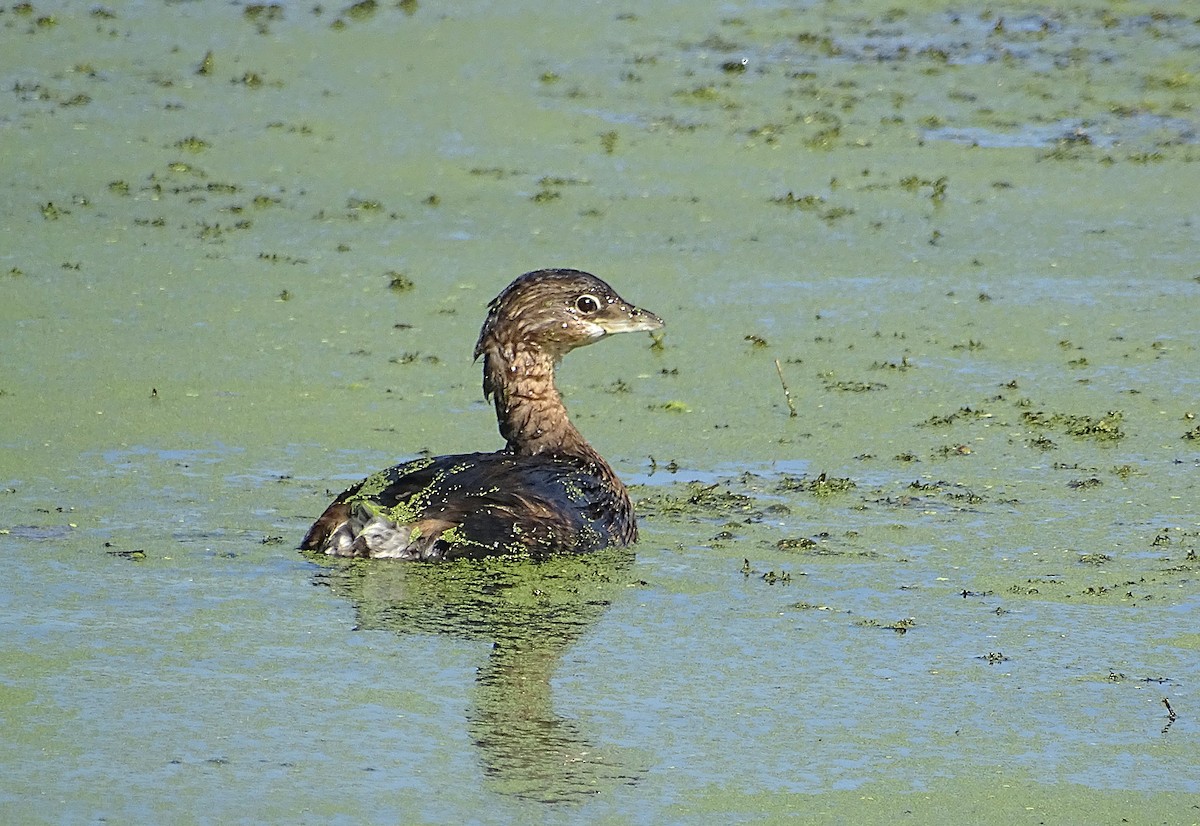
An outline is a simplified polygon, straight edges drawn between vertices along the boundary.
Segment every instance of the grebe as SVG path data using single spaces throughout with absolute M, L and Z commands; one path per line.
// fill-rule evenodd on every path
M 500 433 L 507 442 L 503 450 L 417 459 L 378 472 L 340 494 L 308 531 L 300 548 L 340 556 L 433 561 L 514 553 L 543 556 L 556 552 L 583 552 L 630 544 L 637 540 L 636 518 L 626 488 L 609 465 L 572 424 L 554 381 L 555 366 L 566 353 L 612 334 L 656 330 L 664 326 L 660 318 L 625 301 L 604 280 L 574 269 L 545 269 L 520 275 L 491 302 L 473 354 L 483 358 L 483 390 L 494 402 Z

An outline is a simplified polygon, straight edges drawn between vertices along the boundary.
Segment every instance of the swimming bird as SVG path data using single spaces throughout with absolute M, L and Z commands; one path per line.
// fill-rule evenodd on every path
M 627 490 L 611 467 L 572 424 L 554 380 L 556 366 L 568 352 L 613 334 L 657 330 L 664 325 L 659 317 L 624 300 L 607 283 L 592 274 L 572 269 L 542 269 L 519 276 L 491 302 L 473 354 L 483 362 L 483 392 L 493 401 L 504 448 L 492 453 L 469 453 L 417 459 L 377 472 L 338 495 L 305 535 L 300 548 L 339 556 L 431 561 L 520 553 L 541 557 L 558 552 L 586 552 L 610 546 L 625 546 L 637 541 L 636 517 Z

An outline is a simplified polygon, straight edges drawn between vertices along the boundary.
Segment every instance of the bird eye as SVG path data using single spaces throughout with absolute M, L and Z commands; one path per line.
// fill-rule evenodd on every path
M 581 313 L 588 315 L 596 313 L 601 307 L 601 301 L 596 297 L 589 294 L 585 294 L 576 298 L 575 303 L 575 308 Z

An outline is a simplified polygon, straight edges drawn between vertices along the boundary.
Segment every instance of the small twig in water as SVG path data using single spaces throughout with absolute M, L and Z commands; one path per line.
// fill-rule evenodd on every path
M 1177 714 L 1171 706 L 1167 698 L 1163 698 L 1162 702 L 1168 712 L 1168 721 L 1161 731 L 1162 735 L 1166 735 L 1176 720 L 1177 718 Z
M 781 365 L 779 359 L 775 359 L 774 361 L 782 388 L 784 392 L 785 398 L 789 412 L 789 417 L 794 419 L 798 415 L 789 389 L 783 375 Z

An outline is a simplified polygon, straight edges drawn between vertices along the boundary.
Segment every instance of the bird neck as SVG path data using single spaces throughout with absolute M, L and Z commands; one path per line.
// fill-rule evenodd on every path
M 555 454 L 575 457 L 607 467 L 603 460 L 571 422 L 561 396 L 555 385 L 555 358 L 540 348 L 520 347 L 504 352 L 496 350 L 485 353 L 484 390 L 493 396 L 500 434 L 506 439 L 508 451 L 519 455 Z

